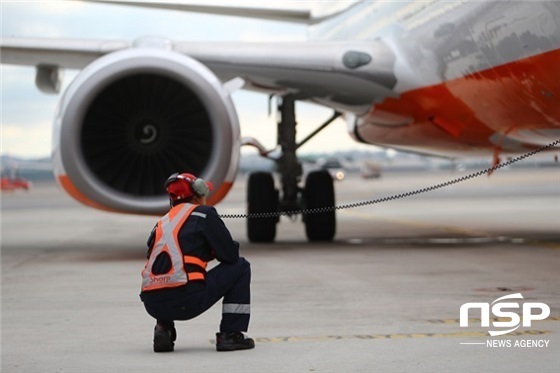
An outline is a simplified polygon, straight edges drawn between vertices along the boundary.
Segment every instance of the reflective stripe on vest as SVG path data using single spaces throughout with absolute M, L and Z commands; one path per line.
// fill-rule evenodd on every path
M 201 259 L 197 257 L 191 256 L 184 256 L 184 263 L 189 264 L 195 265 L 201 267 L 202 269 L 206 269 L 207 265 L 207 262 L 205 262 Z
M 173 207 L 157 224 L 156 234 L 153 248 L 151 253 L 142 272 L 142 291 L 146 291 L 180 286 L 185 285 L 187 281 L 197 279 L 203 279 L 205 275 L 194 273 L 187 275 L 184 267 L 185 259 L 178 241 L 178 233 L 184 223 L 198 205 L 185 203 Z M 169 272 L 157 275 L 152 273 L 154 263 L 156 259 L 163 252 L 167 252 L 172 262 L 172 266 Z

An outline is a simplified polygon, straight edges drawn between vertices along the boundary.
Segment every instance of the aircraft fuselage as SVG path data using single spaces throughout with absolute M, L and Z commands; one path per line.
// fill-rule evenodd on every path
M 365 2 L 355 5 L 339 15 L 309 28 L 309 39 L 334 40 L 370 40 L 387 45 L 395 57 L 394 69 L 396 80 L 393 90 L 398 97 L 386 97 L 372 105 L 368 113 L 349 117 L 351 132 L 360 141 L 414 151 L 453 155 L 476 154 L 490 150 L 521 152 L 533 146 L 545 145 L 560 137 L 560 71 L 557 67 L 560 61 L 560 2 L 514 2 L 432 1 L 428 2 Z

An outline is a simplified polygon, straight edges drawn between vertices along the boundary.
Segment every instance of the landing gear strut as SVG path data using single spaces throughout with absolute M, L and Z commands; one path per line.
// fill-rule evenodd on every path
M 275 189 L 272 173 L 260 172 L 254 173 L 249 176 L 247 193 L 248 209 L 248 214 L 264 212 L 286 212 L 334 206 L 335 201 L 333 179 L 327 171 L 315 171 L 308 174 L 304 188 L 299 186 L 303 173 L 301 163 L 297 160 L 296 150 L 338 117 L 341 113 L 336 113 L 316 130 L 299 144 L 296 141 L 295 99 L 293 95 L 287 95 L 279 98 L 277 109 L 278 117 L 277 134 L 281 152 L 281 156 L 275 160 L 277 164 L 277 171 L 280 175 L 281 190 Z M 336 231 L 336 217 L 334 210 L 329 212 L 303 214 L 307 237 L 311 241 L 329 241 L 333 239 Z M 277 217 L 270 218 L 249 218 L 247 222 L 247 231 L 250 242 L 274 242 L 276 231 L 276 224 L 281 220 Z M 261 155 L 267 155 L 262 150 Z

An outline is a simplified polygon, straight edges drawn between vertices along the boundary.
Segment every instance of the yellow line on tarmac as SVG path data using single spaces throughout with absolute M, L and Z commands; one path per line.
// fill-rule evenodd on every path
M 254 340 L 259 343 L 303 342 L 318 342 L 336 340 L 386 340 L 407 339 L 430 338 L 448 338 L 489 337 L 488 332 L 466 332 L 444 333 L 418 333 L 396 334 L 366 334 L 344 335 L 310 336 L 268 337 L 258 337 Z M 547 330 L 530 330 L 526 331 L 518 331 L 507 334 L 510 336 L 537 335 L 549 334 L 551 332 Z
M 549 242 L 534 240 L 528 240 L 526 243 L 526 244 L 531 245 L 543 247 L 552 249 L 556 250 L 560 250 L 560 244 Z
M 459 324 L 461 319 L 429 319 L 428 322 L 432 324 Z M 543 320 L 533 320 L 533 322 L 537 322 L 539 323 L 543 322 L 556 321 L 560 321 L 560 316 L 551 316 Z M 502 322 L 506 321 L 507 322 L 511 321 L 511 318 L 507 317 L 502 318 L 498 317 L 493 317 L 488 320 L 494 322 Z M 471 323 L 480 323 L 482 319 L 476 318 L 468 318 L 469 325 Z M 521 319 L 522 321 L 522 317 L 520 315 Z

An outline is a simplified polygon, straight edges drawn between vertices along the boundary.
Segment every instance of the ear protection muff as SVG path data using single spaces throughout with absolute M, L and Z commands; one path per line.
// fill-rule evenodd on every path
M 209 193 L 209 189 L 207 184 L 206 181 L 200 178 L 198 178 L 193 182 L 191 182 L 191 185 L 194 192 L 197 197 L 207 196 Z

